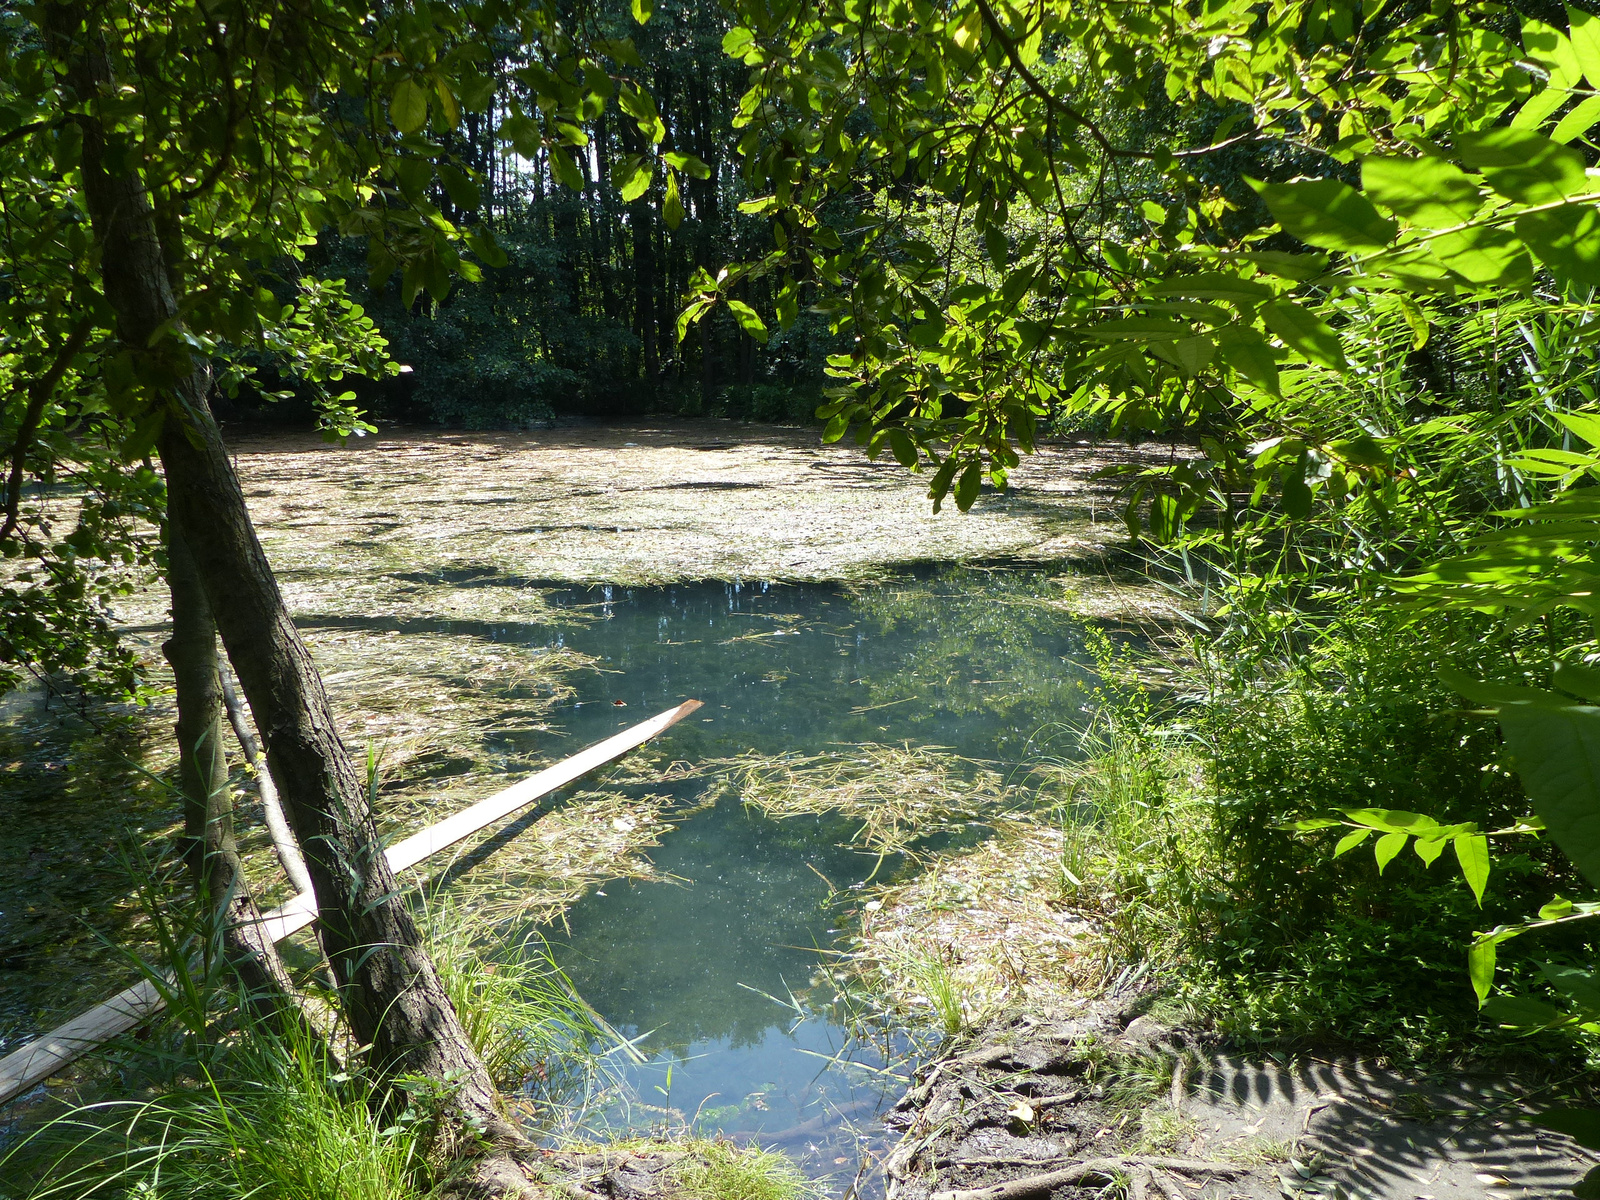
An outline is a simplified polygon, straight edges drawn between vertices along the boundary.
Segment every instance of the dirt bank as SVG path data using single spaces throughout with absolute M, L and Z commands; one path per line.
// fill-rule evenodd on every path
M 1378 1200 L 1552 1200 L 1572 1193 L 1596 1160 L 1567 1139 L 1527 1123 L 1526 1081 L 1456 1075 L 1406 1076 L 1369 1063 L 1308 1058 L 1254 1061 L 1229 1056 L 1139 1015 L 1139 1000 L 1124 998 L 1008 1014 L 957 1040 L 922 1070 L 891 1118 L 904 1135 L 885 1163 L 889 1200 L 1074 1200 L 1120 1192 L 1131 1200 L 1275 1200 L 1279 1197 Z

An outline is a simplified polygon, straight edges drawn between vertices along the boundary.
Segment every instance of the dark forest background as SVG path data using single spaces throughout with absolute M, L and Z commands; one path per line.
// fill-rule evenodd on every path
M 351 383 L 367 413 L 380 421 L 488 429 L 543 428 L 560 416 L 709 415 L 777 422 L 807 422 L 817 408 L 829 336 L 826 318 L 803 310 L 797 321 L 762 344 L 741 330 L 723 307 L 696 325 L 680 345 L 675 327 L 687 281 L 696 269 L 757 256 L 771 247 L 767 220 L 737 210 L 748 195 L 732 119 L 748 82 L 748 68 L 723 53 L 721 43 L 732 23 L 718 7 L 676 0 L 658 5 L 647 26 L 631 23 L 626 4 L 613 4 L 597 18 L 634 40 L 642 63 L 633 72 L 653 93 L 667 128 L 661 151 L 695 155 L 711 168 L 708 179 L 684 179 L 680 220 L 659 171 L 645 194 L 625 202 L 612 174 L 619 162 L 646 149 L 635 122 L 610 108 L 595 123 L 590 146 L 574 155 L 583 178 L 581 191 L 553 177 L 547 154 L 502 158 L 494 149 L 521 98 L 516 47 L 507 45 L 484 75 L 495 97 L 487 115 L 467 113 L 451 148 L 479 173 L 480 219 L 489 219 L 510 263 L 474 283 L 459 281 L 441 304 L 424 294 L 406 308 L 398 274 L 372 288 L 366 239 L 326 236 L 304 263 L 310 275 L 347 280 L 349 294 L 376 320 L 395 362 L 410 369 L 392 379 Z M 266 401 L 258 392 L 244 390 L 218 405 L 222 419 L 304 424 L 314 419 L 309 400 Z M 768 284 L 747 282 L 742 298 L 765 316 L 773 311 Z M 452 220 L 469 220 L 451 195 L 434 183 L 429 198 Z

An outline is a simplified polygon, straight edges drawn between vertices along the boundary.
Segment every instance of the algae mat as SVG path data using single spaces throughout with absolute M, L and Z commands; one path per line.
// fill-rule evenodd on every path
M 459 433 L 398 430 L 336 446 L 307 435 L 240 435 L 231 439 L 254 515 L 295 609 L 331 601 L 357 612 L 370 600 L 404 614 L 454 615 L 361 577 L 407 572 L 420 592 L 448 582 L 436 573 L 468 570 L 539 581 L 646 585 L 706 579 L 812 582 L 868 579 L 910 564 L 1008 559 L 1039 564 L 1094 558 L 1125 533 L 1108 486 L 1091 478 L 1100 467 L 1147 455 L 1120 447 L 1056 446 L 1025 459 L 1005 493 L 985 491 L 969 513 L 932 513 L 924 476 L 913 475 L 886 457 L 874 463 L 855 445 L 824 446 L 814 431 L 699 420 L 519 433 Z M 350 584 L 334 596 L 327 584 L 335 578 Z

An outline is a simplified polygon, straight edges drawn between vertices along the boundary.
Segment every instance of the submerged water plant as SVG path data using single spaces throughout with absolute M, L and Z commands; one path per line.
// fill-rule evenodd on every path
M 985 820 L 1023 800 L 991 768 L 937 746 L 886 745 L 869 742 L 819 754 L 746 755 L 707 765 L 724 773 L 728 786 L 748 805 L 775 819 L 806 815 L 839 815 L 858 825 L 850 837 L 851 842 L 881 855 L 910 852 L 916 842 L 933 834 L 957 831 L 971 822 Z

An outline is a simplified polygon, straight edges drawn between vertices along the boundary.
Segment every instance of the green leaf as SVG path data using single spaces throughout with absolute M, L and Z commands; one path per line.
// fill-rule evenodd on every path
M 1408 811 L 1377 808 L 1339 810 L 1351 821 L 1384 832 L 1402 832 L 1410 834 L 1418 834 L 1438 830 L 1442 828 L 1434 818 Z
M 826 443 L 838 442 L 848 429 L 850 423 L 848 413 L 840 412 L 832 417 L 827 423 L 823 431 L 822 440 Z
M 1487 998 L 1493 981 L 1497 956 L 1497 946 L 1499 938 L 1485 937 L 1477 940 L 1468 949 L 1468 975 L 1480 1007 Z
M 982 473 L 981 463 L 973 460 L 962 472 L 954 488 L 954 496 L 959 510 L 963 512 L 968 511 L 978 495 Z
M 1552 985 L 1570 1000 L 1588 1017 L 1600 1013 L 1600 978 L 1592 971 L 1576 967 L 1562 966 L 1547 963 L 1541 965 L 1541 972 Z
M 1219 331 L 1217 341 L 1218 350 L 1224 362 L 1253 384 L 1274 397 L 1281 395 L 1278 365 L 1272 349 L 1261 334 L 1252 328 L 1231 325 Z
M 742 330 L 758 342 L 764 344 L 768 341 L 768 330 L 758 313 L 748 303 L 730 298 L 726 303 Z
M 630 0 L 631 13 L 635 21 L 641 25 L 647 23 L 653 13 L 653 0 Z
M 1543 1110 L 1530 1119 L 1535 1125 L 1568 1135 L 1580 1145 L 1591 1150 L 1600 1150 L 1600 1110 L 1564 1106 Z
M 653 163 L 642 156 L 636 154 L 628 156 L 616 164 L 612 172 L 612 183 L 618 187 L 621 199 L 626 203 L 631 203 L 641 197 L 649 188 L 653 175 Z
M 982 235 L 987 255 L 997 269 L 1003 271 L 1006 267 L 1009 255 L 1009 245 L 1002 230 L 991 225 L 985 227 Z
M 1397 299 L 1403 316 L 1413 333 L 1412 347 L 1415 351 L 1426 347 L 1430 333 L 1429 323 L 1425 313 L 1411 296 L 1401 293 Z
M 503 248 L 499 246 L 490 230 L 482 226 L 465 232 L 465 241 L 473 253 L 488 266 L 495 268 L 505 268 L 508 264 L 508 258 Z
M 461 116 L 460 109 L 455 96 L 445 78 L 439 74 L 434 75 L 434 91 L 440 102 L 440 110 L 448 127 L 455 130 L 460 124 Z
M 933 501 L 933 509 L 936 514 L 941 510 L 943 501 L 949 493 L 951 482 L 959 465 L 959 460 L 952 455 L 941 464 L 930 480 L 928 495 Z
M 1560 120 L 1550 134 L 1552 140 L 1564 144 L 1584 135 L 1600 120 L 1600 95 L 1592 95 L 1576 106 Z
M 1528 997 L 1513 997 L 1499 996 L 1488 999 L 1481 1007 L 1484 1015 L 1499 1025 L 1525 1029 L 1539 1029 L 1560 1023 L 1564 1020 L 1565 1014 L 1555 1007 Z
M 1481 834 L 1462 833 L 1454 838 L 1453 846 L 1463 877 L 1472 891 L 1480 907 L 1490 872 L 1490 862 L 1487 837 Z
M 1425 865 L 1431 867 L 1444 851 L 1447 841 L 1443 838 L 1425 839 L 1419 836 L 1412 845 L 1415 852 Z
M 438 175 L 452 201 L 459 209 L 471 211 L 476 209 L 481 201 L 477 186 L 464 171 L 448 164 L 440 164 L 437 168 Z
M 1600 668 L 1584 664 L 1568 663 L 1558 663 L 1554 669 L 1553 680 L 1557 687 L 1591 702 L 1600 703 Z
M 1209 300 L 1224 300 L 1240 304 L 1253 305 L 1261 301 L 1272 299 L 1274 292 L 1264 285 L 1221 272 L 1204 272 L 1198 274 L 1160 281 L 1145 288 L 1147 295 L 1187 297 Z
M 679 191 L 676 173 L 668 169 L 666 173 L 666 187 L 662 207 L 662 216 L 669 229 L 676 230 L 683 219 L 685 214 Z
M 1374 847 L 1374 854 L 1380 876 L 1389 864 L 1404 848 L 1409 836 L 1403 832 L 1387 833 L 1380 837 Z
M 557 181 L 573 191 L 582 192 L 584 187 L 584 176 L 579 170 L 569 148 L 561 145 L 550 146 L 549 159 L 552 173 Z
M 1301 179 L 1279 184 L 1265 184 L 1249 180 L 1283 230 L 1310 244 L 1334 250 L 1365 251 L 1381 249 L 1389 244 L 1398 229 L 1395 222 L 1381 216 L 1371 202 L 1348 185 L 1335 179 Z
M 392 92 L 389 108 L 390 120 L 402 134 L 414 133 L 422 129 L 427 122 L 428 110 L 427 93 L 410 78 L 400 80 Z
M 1591 205 L 1570 205 L 1518 217 L 1514 225 L 1515 234 L 1531 249 L 1558 280 L 1584 288 L 1600 287 L 1600 213 Z
M 1591 883 L 1600 884 L 1600 708 L 1567 701 L 1553 693 L 1537 693 L 1539 700 L 1513 699 L 1499 705 L 1500 724 L 1517 769 L 1538 816 L 1544 821 L 1550 836 Z
M 1569 6 L 1566 10 L 1569 20 L 1570 39 L 1572 50 L 1584 77 L 1592 87 L 1600 88 L 1600 19 L 1589 13 Z
M 892 428 L 888 431 L 888 440 L 892 454 L 900 465 L 907 468 L 914 467 L 918 461 L 918 450 L 912 439 L 904 429 Z
M 1282 488 L 1282 495 L 1284 511 L 1292 520 L 1303 521 L 1310 515 L 1313 499 L 1313 494 L 1305 479 L 1305 462 L 1303 457 L 1285 472 Z
M 1293 301 L 1279 300 L 1263 306 L 1261 313 L 1267 328 L 1288 346 L 1308 359 L 1342 371 L 1348 365 L 1338 335 L 1316 315 Z
M 711 175 L 711 168 L 701 159 L 691 154 L 668 151 L 663 155 L 663 159 L 671 166 L 678 170 L 698 179 L 708 179 Z
M 1582 75 L 1582 66 L 1569 38 L 1551 25 L 1532 19 L 1524 19 L 1521 24 L 1523 45 L 1530 59 L 1555 76 L 1560 75 L 1567 85 L 1575 84 Z
M 1235 257 L 1254 264 L 1262 271 L 1272 275 L 1298 281 L 1306 281 L 1317 277 L 1327 270 L 1329 263 L 1328 256 L 1321 254 L 1291 253 L 1276 251 L 1239 252 Z
M 1333 855 L 1334 859 L 1339 857 L 1360 845 L 1371 836 L 1373 830 L 1364 828 L 1354 830 L 1342 837 L 1336 845 Z
M 1552 79 L 1544 88 L 1529 98 L 1515 114 L 1509 124 L 1514 128 L 1538 129 L 1571 98 L 1571 93 Z M 1556 138 L 1563 141 L 1568 139 Z
M 610 57 L 620 64 L 642 68 L 644 64 L 631 38 L 622 38 L 618 39 L 598 39 L 592 43 L 595 54 Z
M 1437 258 L 1453 271 L 1472 283 L 1482 285 L 1519 286 L 1531 279 L 1531 264 L 1519 238 L 1506 230 L 1480 226 L 1440 235 L 1432 240 L 1431 246 Z
M 1528 151 L 1524 160 L 1512 166 L 1484 170 L 1484 179 L 1497 193 L 1516 202 L 1529 205 L 1545 205 L 1587 194 L 1593 189 L 1585 173 L 1584 159 L 1578 151 L 1549 139 L 1540 138 L 1541 147 Z
M 1391 455 L 1377 440 L 1366 434 L 1361 434 L 1354 438 L 1336 441 L 1330 444 L 1329 449 L 1341 460 L 1353 466 L 1365 467 L 1388 468 L 1392 461 Z
M 1438 158 L 1371 157 L 1362 162 L 1362 182 L 1366 194 L 1410 224 L 1430 229 L 1443 229 L 1468 221 L 1476 214 L 1482 199 L 1477 183 L 1457 166 Z

